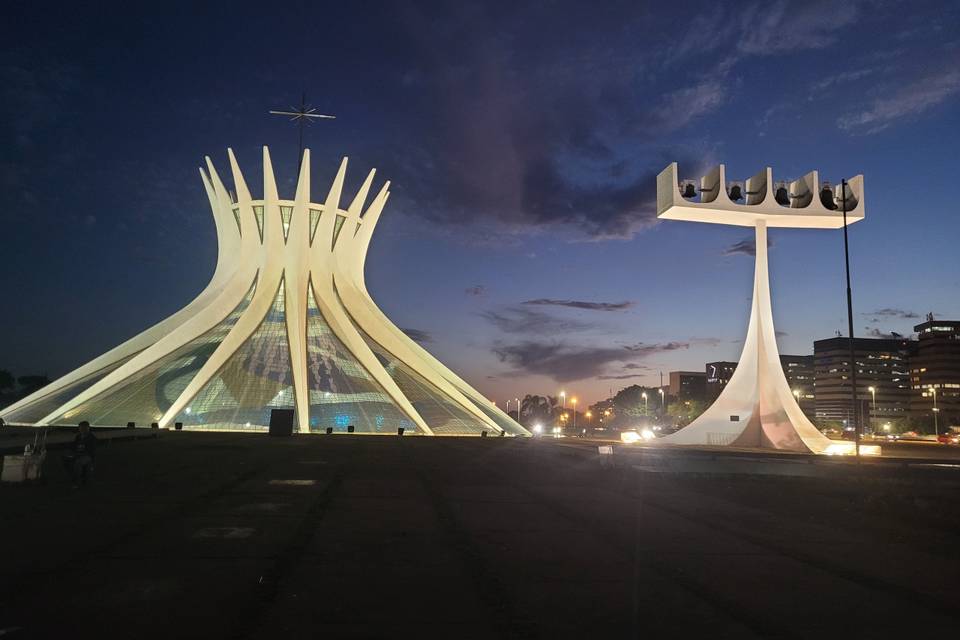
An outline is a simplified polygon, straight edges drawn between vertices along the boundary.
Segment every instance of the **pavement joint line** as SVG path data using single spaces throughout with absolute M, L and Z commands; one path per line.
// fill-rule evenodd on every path
M 21 597 L 36 590 L 44 582 L 73 569 L 90 564 L 99 559 L 113 557 L 110 552 L 117 547 L 159 527 L 163 523 L 189 514 L 205 503 L 228 492 L 232 487 L 237 486 L 249 480 L 265 469 L 265 465 L 260 468 L 243 471 L 235 477 L 207 491 L 153 516 L 140 523 L 135 527 L 92 549 L 84 556 L 76 556 L 48 569 L 20 576 L 10 580 L 0 591 L 0 600 L 11 600 L 15 597 Z
M 584 528 L 585 534 L 604 543 L 614 542 L 613 546 L 626 555 L 637 567 L 642 564 L 656 572 L 662 577 L 672 581 L 711 607 L 719 614 L 742 625 L 758 636 L 770 638 L 790 638 L 799 637 L 786 629 L 781 620 L 749 611 L 734 599 L 687 574 L 681 568 L 669 565 L 646 556 L 642 558 L 638 557 L 635 546 L 623 537 L 623 533 L 616 529 L 607 531 L 608 536 L 601 536 L 594 525 L 593 519 L 570 511 L 556 500 L 534 489 L 514 483 L 519 488 L 541 502 L 557 515 L 571 522 L 580 523 Z M 493 469 L 493 473 L 505 478 L 501 471 Z M 637 512 L 645 503 L 641 500 Z
M 431 482 L 424 469 L 418 469 L 417 474 L 424 491 L 436 514 L 442 531 L 449 545 L 456 551 L 463 561 L 477 592 L 478 596 L 490 613 L 489 619 L 502 638 L 535 638 L 539 635 L 530 621 L 522 617 L 510 598 L 506 586 L 484 559 L 481 552 L 473 545 L 469 543 L 470 533 L 457 516 L 451 499 L 443 495 L 437 487 L 435 482 Z
M 921 593 L 913 589 L 892 583 L 879 577 L 869 575 L 825 558 L 781 544 L 732 524 L 728 520 L 712 519 L 691 515 L 675 508 L 646 497 L 643 502 L 648 506 L 711 530 L 718 530 L 788 558 L 869 590 L 880 591 L 888 595 L 906 600 L 920 607 L 951 618 L 960 619 L 960 612 L 954 604 L 943 602 L 935 595 Z
M 341 489 L 348 474 L 345 461 L 334 467 L 333 474 L 313 500 L 286 544 L 275 557 L 273 565 L 262 574 L 255 586 L 256 600 L 260 605 L 249 609 L 235 621 L 233 633 L 227 635 L 231 638 L 245 638 L 253 636 L 260 625 L 269 606 L 275 601 L 281 590 L 283 581 L 287 578 L 295 567 L 298 560 L 305 555 L 310 542 L 314 537 L 334 497 Z

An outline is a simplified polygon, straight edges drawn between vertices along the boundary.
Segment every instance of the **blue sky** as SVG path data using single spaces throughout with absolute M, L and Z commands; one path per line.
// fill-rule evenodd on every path
M 256 4 L 69 7 L 54 11 L 16 2 L 6 5 L 0 61 L 0 183 L 5 189 L 0 366 L 24 373 L 62 374 L 182 307 L 203 287 L 213 270 L 216 250 L 213 226 L 196 168 L 207 153 L 222 167 L 230 145 L 249 175 L 260 171 L 259 145 L 270 144 L 281 183 L 292 194 L 297 131 L 265 111 L 294 104 L 305 90 L 310 103 L 339 117 L 307 130 L 317 184 L 332 179 L 340 155 L 351 156 L 349 179 L 356 186 L 372 165 L 393 182 L 392 197 L 372 244 L 366 275 L 373 296 L 397 325 L 420 332 L 425 346 L 495 400 L 565 389 L 592 401 L 631 383 L 656 384 L 659 370 L 702 369 L 706 361 L 737 358 L 747 319 L 753 260 L 736 249 L 750 235 L 745 229 L 654 220 L 654 176 L 673 159 L 687 176 L 722 161 L 732 177 L 746 177 L 769 164 L 777 177 L 794 178 L 816 168 L 826 180 L 865 174 L 868 218 L 850 229 L 857 334 L 908 333 L 926 312 L 960 319 L 960 215 L 955 194 L 960 136 L 960 7 L 947 2 L 581 3 L 294 3 L 275 10 Z M 841 233 L 772 229 L 771 268 L 775 316 L 784 353 L 812 353 L 812 342 L 846 327 Z

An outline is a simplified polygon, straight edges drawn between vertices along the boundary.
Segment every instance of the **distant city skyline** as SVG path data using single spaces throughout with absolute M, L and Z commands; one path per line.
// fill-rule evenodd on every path
M 0 367 L 18 374 L 61 375 L 183 307 L 208 282 L 217 256 L 214 230 L 197 170 L 205 154 L 222 166 L 229 145 L 244 165 L 258 166 L 260 145 L 270 144 L 282 194 L 294 190 L 297 130 L 267 110 L 307 102 L 338 119 L 316 123 L 304 132 L 317 184 L 329 183 L 341 155 L 351 156 L 352 180 L 374 165 L 393 191 L 370 250 L 365 277 L 372 296 L 392 320 L 497 404 L 527 394 L 579 396 L 584 407 L 629 384 L 659 385 L 659 371 L 702 370 L 706 362 L 738 360 L 747 323 L 753 266 L 750 230 L 654 220 L 655 174 L 676 159 L 685 178 L 723 161 L 730 177 L 746 177 L 769 165 L 777 178 L 794 178 L 814 169 L 833 182 L 862 172 L 866 186 L 866 219 L 850 228 L 856 336 L 909 335 L 930 311 L 939 319 L 960 319 L 960 217 L 953 188 L 960 142 L 960 8 L 940 3 L 776 2 L 735 12 L 709 2 L 658 10 L 627 3 L 493 6 L 475 2 L 448 7 L 408 2 L 361 7 L 316 6 L 264 15 L 252 5 L 158 13 L 147 7 L 66 7 L 56 12 L 20 5 L 6 10 L 16 27 L 0 56 L 0 137 L 7 151 L 0 172 L 5 190 Z M 773 308 L 781 354 L 813 354 L 813 341 L 847 333 L 841 232 L 772 229 L 770 254 Z M 270 45 L 257 35 L 264 32 L 287 34 Z

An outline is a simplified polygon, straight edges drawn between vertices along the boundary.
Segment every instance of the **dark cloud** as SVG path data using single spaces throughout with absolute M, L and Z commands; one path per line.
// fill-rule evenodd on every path
M 756 242 L 754 237 L 750 237 L 733 244 L 724 249 L 721 255 L 726 256 L 742 255 L 755 256 L 756 254 Z M 767 244 L 768 248 L 773 247 L 773 242 L 768 234 Z
M 425 343 L 432 342 L 432 336 L 429 332 L 417 329 L 405 328 L 400 329 L 410 338 L 419 343 Z
M 519 334 L 529 333 L 538 334 L 563 333 L 593 329 L 596 325 L 590 323 L 558 317 L 553 315 L 520 307 L 507 307 L 498 311 L 490 310 L 478 314 L 504 333 Z
M 602 311 L 621 311 L 629 308 L 637 304 L 632 301 L 626 301 L 613 303 L 607 302 L 592 302 L 572 300 L 564 300 L 541 298 L 540 299 L 528 300 L 521 303 L 527 305 L 556 306 L 587 310 Z
M 596 378 L 599 380 L 620 380 L 636 378 L 645 376 L 643 374 L 625 374 L 621 375 L 601 375 Z
M 885 332 L 875 327 L 865 327 L 866 335 L 868 337 L 878 338 L 897 339 L 904 338 L 904 335 L 896 332 Z
M 902 319 L 919 319 L 920 315 L 914 312 L 896 308 L 883 308 L 874 311 L 861 313 L 862 315 L 873 318 Z
M 413 101 L 424 101 L 435 116 L 413 140 L 397 144 L 390 165 L 403 167 L 395 194 L 411 213 L 445 225 L 493 227 L 511 234 L 533 230 L 560 230 L 594 240 L 626 238 L 655 223 L 656 175 L 671 161 L 700 163 L 705 151 L 665 136 L 717 107 L 726 96 L 721 82 L 697 78 L 654 99 L 639 81 L 642 64 L 635 41 L 624 34 L 618 43 L 582 39 L 587 21 L 603 33 L 627 33 L 622 24 L 611 23 L 608 11 L 576 16 L 512 9 L 494 11 L 484 3 L 458 3 L 427 10 L 407 4 L 401 14 L 405 37 L 410 37 L 411 67 L 402 77 L 417 80 Z M 546 29 L 544 21 L 559 22 Z M 612 55 L 624 58 L 615 65 Z M 489 234 L 472 234 L 481 240 Z
M 483 285 L 475 285 L 465 289 L 465 295 L 472 296 L 476 297 L 485 295 L 488 289 Z
M 534 341 L 527 341 L 517 344 L 496 346 L 493 351 L 501 361 L 512 366 L 515 374 L 529 374 L 547 376 L 561 383 L 614 374 L 607 373 L 608 366 L 620 362 L 626 369 L 636 361 L 657 353 L 688 348 L 689 343 L 671 342 L 660 344 L 640 344 L 615 347 L 594 347 L 574 346 L 561 343 L 550 343 Z

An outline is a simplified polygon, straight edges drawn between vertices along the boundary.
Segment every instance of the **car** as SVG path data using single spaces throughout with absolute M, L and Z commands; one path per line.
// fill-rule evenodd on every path
M 955 445 L 960 444 L 960 433 L 954 432 L 950 432 L 946 433 L 937 435 L 937 441 L 942 444 L 951 444 Z

